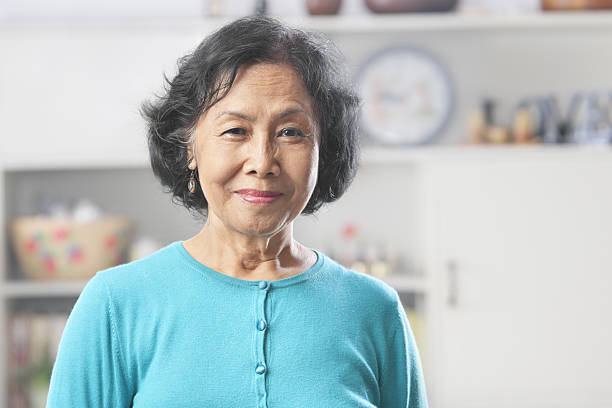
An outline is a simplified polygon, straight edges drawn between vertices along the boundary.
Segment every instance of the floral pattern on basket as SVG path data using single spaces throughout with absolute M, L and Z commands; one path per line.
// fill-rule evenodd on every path
M 71 232 L 69 228 L 59 228 L 51 232 L 51 237 L 48 237 L 46 233 L 42 231 L 38 231 L 33 234 L 29 240 L 25 242 L 26 252 L 30 255 L 39 256 L 47 276 L 55 276 L 58 272 L 58 252 L 67 252 L 69 263 L 77 263 L 84 259 L 84 250 L 75 242 L 70 238 Z M 54 249 L 48 244 L 49 240 L 55 242 L 54 248 L 57 244 L 66 241 L 66 248 Z
M 115 228 L 113 232 L 102 233 L 99 229 L 99 237 L 87 245 L 83 244 L 82 230 L 77 233 L 72 225 L 65 225 L 55 226 L 51 228 L 47 225 L 40 228 L 32 228 L 29 233 L 21 239 L 21 247 L 22 261 L 26 262 L 29 271 L 37 271 L 28 273 L 31 277 L 46 279 L 73 277 L 77 275 L 84 277 L 95 273 L 94 268 L 99 270 L 123 263 L 127 260 L 126 248 L 131 236 L 129 228 Z

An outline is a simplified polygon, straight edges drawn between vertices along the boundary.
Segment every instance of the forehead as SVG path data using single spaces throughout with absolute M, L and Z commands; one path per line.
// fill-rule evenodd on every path
M 289 82 L 293 86 L 299 85 L 301 89 L 305 91 L 304 84 L 295 68 L 287 64 L 271 63 L 249 63 L 241 66 L 238 70 L 233 86 L 261 86 L 282 85 Z
M 238 70 L 236 77 L 227 95 L 214 105 L 211 110 L 223 109 L 227 104 L 246 104 L 256 102 L 265 98 L 269 103 L 271 98 L 277 103 L 296 103 L 304 108 L 308 113 L 312 114 L 313 101 L 297 71 L 288 64 L 260 63 L 243 64 Z

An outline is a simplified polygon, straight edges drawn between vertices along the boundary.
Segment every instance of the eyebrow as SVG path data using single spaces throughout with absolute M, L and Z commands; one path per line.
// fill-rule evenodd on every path
M 230 111 L 224 111 L 220 113 L 214 118 L 217 119 L 222 116 L 227 115 L 234 116 L 253 122 L 255 119 L 247 115 L 240 112 Z M 309 117 L 311 116 L 305 111 L 301 108 L 291 108 L 277 114 L 276 117 L 278 119 L 297 113 L 301 113 Z

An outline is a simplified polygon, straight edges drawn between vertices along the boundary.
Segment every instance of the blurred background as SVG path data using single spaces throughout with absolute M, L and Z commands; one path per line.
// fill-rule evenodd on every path
M 357 178 L 346 195 L 317 214 L 296 219 L 295 237 L 359 272 L 369 274 L 391 284 L 401 296 L 420 350 L 432 408 L 479 407 L 612 407 L 612 250 L 612 123 L 612 1 L 600 0 L 228 0 L 121 1 L 33 0 L 0 1 L 0 311 L 0 404 L 13 408 L 44 406 L 56 350 L 66 319 L 86 282 L 99 270 L 143 257 L 172 242 L 189 238 L 200 230 L 204 222 L 171 201 L 150 170 L 140 103 L 163 90 L 163 74 L 173 78 L 178 58 L 191 51 L 206 35 L 234 18 L 255 13 L 267 13 L 301 29 L 323 32 L 343 51 L 363 101 L 361 166 Z

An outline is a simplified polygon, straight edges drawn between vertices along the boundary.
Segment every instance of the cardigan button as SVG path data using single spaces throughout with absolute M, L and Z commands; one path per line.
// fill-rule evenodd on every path
M 268 281 L 264 280 L 263 280 L 259 282 L 259 288 L 262 289 L 266 289 L 268 286 Z
M 256 371 L 256 373 L 260 375 L 264 373 L 265 371 L 266 370 L 264 365 L 260 363 L 261 364 L 258 364 L 255 371 Z
M 267 325 L 266 324 L 265 320 L 261 319 L 258 322 L 257 326 L 258 330 L 262 331 L 265 330 Z

